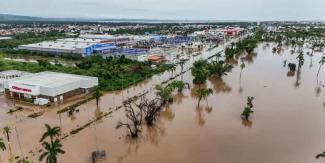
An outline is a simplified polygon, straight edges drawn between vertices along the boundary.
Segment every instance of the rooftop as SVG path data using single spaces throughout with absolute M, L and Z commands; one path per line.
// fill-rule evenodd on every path
M 25 48 L 31 47 L 36 48 L 45 48 L 60 49 L 64 49 L 68 50 L 72 49 L 85 48 L 89 47 L 92 44 L 85 42 L 75 42 L 57 41 L 45 41 L 43 42 L 37 43 L 24 45 L 20 45 L 20 47 Z
M 42 72 L 34 74 L 24 76 L 10 80 L 10 82 L 13 82 L 26 85 L 39 86 L 43 87 L 54 88 L 73 83 L 83 80 L 93 80 L 96 78 L 94 77 L 85 76 L 69 74 L 53 72 L 45 71 L 46 72 Z

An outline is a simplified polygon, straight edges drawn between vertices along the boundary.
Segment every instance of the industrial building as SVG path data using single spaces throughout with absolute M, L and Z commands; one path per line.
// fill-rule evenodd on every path
M 13 98 L 28 101 L 39 101 L 39 99 L 45 99 L 51 102 L 63 101 L 64 99 L 80 94 L 86 93 L 90 91 L 95 87 L 98 86 L 98 77 L 93 77 L 69 74 L 52 72 L 45 71 L 43 72 L 27 75 L 9 80 L 4 83 L 5 93 Z
M 121 45 L 130 43 L 131 40 L 130 37 L 122 36 L 105 35 L 97 35 L 88 34 L 84 35 L 80 35 L 79 37 L 85 39 L 94 39 L 101 40 L 101 43 L 113 43 L 117 45 Z
M 38 43 L 23 45 L 21 45 L 17 48 L 21 50 L 26 50 L 53 54 L 55 55 L 72 54 L 85 57 L 86 56 L 92 55 L 94 53 L 104 53 L 116 48 L 116 46 L 114 43 L 110 43 L 102 42 L 102 40 L 98 39 L 90 39 L 72 38 L 68 38 L 66 39 L 59 39 L 55 41 L 46 41 Z

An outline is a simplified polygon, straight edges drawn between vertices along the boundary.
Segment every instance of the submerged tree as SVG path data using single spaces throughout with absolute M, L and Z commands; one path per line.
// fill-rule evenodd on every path
M 320 66 L 319 64 L 319 68 L 317 74 L 317 78 L 318 78 L 321 68 L 325 63 L 325 56 L 324 54 L 321 58 L 321 60 L 319 62 Z
M 303 52 L 300 52 L 297 57 L 299 64 L 300 68 L 304 63 L 304 56 Z
M 143 104 L 143 109 L 142 109 L 144 113 L 144 120 L 146 121 L 147 125 L 152 126 L 154 123 L 159 114 L 162 109 L 162 105 L 161 100 L 160 100 L 157 98 L 150 100 L 144 98 L 142 99 L 144 106 Z
M 186 60 L 182 59 L 181 59 L 179 63 L 181 67 L 181 73 L 183 73 L 183 71 Z
M 176 81 L 173 81 L 170 85 L 176 88 L 179 93 L 180 93 L 185 89 L 190 89 L 190 84 L 189 83 L 185 83 L 185 82 L 178 80 L 174 80 Z
M 0 140 L 0 148 L 2 151 L 6 150 L 6 146 L 3 139 L 1 137 Z
M 189 90 L 190 85 L 187 83 L 182 82 L 184 81 L 180 81 L 176 80 L 166 85 L 160 84 L 162 85 L 156 85 L 155 90 L 156 88 L 156 93 L 159 97 L 161 100 L 163 105 L 169 102 L 171 102 L 173 101 L 172 94 L 177 88 L 178 92 L 182 92 L 184 88 L 188 88 Z
M 46 142 L 45 142 L 42 144 L 45 150 L 40 156 L 39 159 L 39 161 L 43 161 L 45 157 L 46 159 L 46 163 L 57 163 L 57 156 L 60 154 L 65 154 L 65 152 L 66 151 L 62 150 L 62 145 L 58 139 L 54 140 L 56 141 L 50 143 Z
M 256 97 L 250 96 L 252 97 L 247 97 L 247 106 L 251 108 L 255 107 L 254 106 L 253 103 L 252 103 L 255 98 Z
M 134 138 L 138 137 L 138 133 L 140 132 L 140 127 L 142 123 L 143 115 L 143 104 L 137 104 L 133 101 L 136 99 L 133 99 L 129 98 L 129 99 L 123 102 L 123 106 L 125 109 L 126 114 L 127 122 L 123 122 L 119 121 L 116 126 L 116 129 L 118 129 L 124 126 L 125 127 L 129 130 L 130 136 Z
M 254 97 L 247 97 L 247 105 L 244 109 L 244 110 L 241 115 L 243 119 L 248 120 L 251 114 L 255 112 L 252 110 L 253 108 L 254 107 L 252 101 L 253 103 Z
M 200 88 L 196 91 L 196 95 L 198 99 L 198 106 L 199 106 L 202 99 L 205 99 L 206 100 L 208 96 L 211 96 L 209 95 L 213 94 L 213 90 L 210 88 L 206 89 L 208 88 Z
M 177 68 L 175 64 L 171 64 L 170 66 L 170 70 L 172 74 L 170 75 L 173 76 L 175 71 L 176 71 L 176 67 Z
M 242 115 L 242 119 L 243 118 L 246 120 L 248 120 L 251 114 L 254 113 L 254 112 L 251 107 L 245 107 L 244 110 L 241 115 Z
M 288 66 L 290 71 L 295 71 L 296 69 L 296 64 L 292 63 L 289 63 Z
M 244 62 L 242 62 L 240 66 L 241 70 L 240 69 L 239 83 L 239 93 L 242 93 L 243 90 L 242 85 L 242 72 L 245 67 L 246 66 Z
M 227 75 L 227 73 L 231 71 L 233 67 L 233 66 L 229 64 L 224 62 L 225 61 L 215 61 L 210 64 L 209 65 L 208 69 L 209 69 L 210 74 L 214 74 L 221 78 L 222 76 Z
M 173 92 L 175 88 L 169 85 L 165 86 L 161 85 L 156 85 L 155 90 L 156 88 L 156 94 L 158 95 L 162 102 L 162 104 L 165 104 L 173 101 L 172 95 L 172 91 Z
M 321 157 L 325 157 L 325 151 L 323 151 L 323 152 L 317 155 L 316 158 L 317 159 Z
M 103 94 L 102 93 L 100 87 L 96 86 L 98 87 L 95 87 L 95 89 L 93 93 L 93 95 L 96 99 L 96 104 L 98 107 L 100 99 Z
M 288 66 L 289 70 L 287 74 L 288 77 L 294 76 L 296 71 L 296 64 L 292 63 L 289 63 Z
M 193 65 L 192 70 L 192 74 L 194 78 L 193 81 L 194 84 L 203 84 L 205 83 L 207 79 L 210 74 L 208 67 L 208 62 L 205 60 L 198 60 L 200 61 L 196 61 Z
M 10 135 L 9 135 L 11 132 L 11 128 L 9 126 L 5 126 L 3 129 L 3 134 L 5 134 L 8 142 L 10 142 Z

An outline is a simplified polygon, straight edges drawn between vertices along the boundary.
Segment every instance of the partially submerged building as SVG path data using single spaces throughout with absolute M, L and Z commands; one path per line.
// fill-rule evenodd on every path
M 1 71 L 0 74 L 0 93 L 3 93 L 4 91 L 4 83 L 9 80 L 23 76 L 32 74 L 24 71 L 14 70 L 9 70 L 7 71 Z
M 46 99 L 51 102 L 63 101 L 65 99 L 76 95 L 83 94 L 88 92 L 98 85 L 98 77 L 93 77 L 77 75 L 61 73 L 51 72 L 45 71 L 47 72 L 43 72 L 27 75 L 9 80 L 4 83 L 4 86 L 6 94 L 14 98 L 29 101 L 36 101 L 40 99 Z

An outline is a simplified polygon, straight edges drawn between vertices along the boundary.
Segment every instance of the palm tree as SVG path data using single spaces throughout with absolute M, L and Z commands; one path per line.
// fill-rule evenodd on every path
M 216 56 L 216 62 L 220 62 L 219 61 L 222 55 L 220 54 L 222 53 L 217 53 Z
M 250 114 L 254 112 L 251 107 L 248 107 L 248 106 L 244 108 L 244 110 L 241 115 L 242 115 L 243 119 L 244 117 L 246 121 L 247 119 L 248 121 Z
M 245 63 L 243 61 L 242 64 L 240 66 L 241 69 L 240 74 L 240 80 L 241 78 L 242 72 L 245 67 Z
M 199 106 L 202 99 L 205 99 L 206 100 L 209 95 L 213 94 L 213 90 L 210 88 L 206 89 L 208 88 L 199 88 L 196 93 L 196 95 L 198 98 L 198 106 Z
M 297 57 L 299 63 L 298 66 L 301 67 L 304 63 L 304 56 L 303 52 L 302 53 L 301 51 Z
M 52 143 L 54 138 L 58 138 L 60 135 L 61 131 L 60 127 L 55 126 L 55 127 L 52 128 L 50 125 L 46 124 L 45 125 L 47 131 L 43 134 L 41 140 L 40 138 L 40 142 L 42 142 L 49 136 Z
M 58 139 L 55 140 L 55 141 L 51 143 L 45 142 L 44 141 L 43 146 L 45 150 L 40 156 L 39 159 L 39 161 L 43 161 L 43 160 L 46 156 L 46 163 L 57 163 L 57 155 L 60 154 L 65 154 L 65 151 L 62 150 L 62 145 Z
M 172 102 L 173 101 L 172 94 L 173 90 L 174 92 L 175 87 L 172 85 L 162 86 L 164 85 L 156 85 L 155 87 L 156 93 L 160 98 L 163 104 L 163 105 L 169 102 Z
M 175 71 L 176 71 L 176 65 L 174 64 L 172 64 L 170 68 L 172 75 L 170 76 L 173 76 Z
M 254 107 L 253 103 L 252 103 L 255 98 L 256 97 L 251 96 L 253 97 L 249 97 L 248 95 L 247 100 L 247 105 L 244 109 L 244 110 L 241 115 L 243 119 L 244 118 L 246 120 L 248 120 L 250 115 L 255 112 L 251 109 Z
M 5 134 L 7 138 L 7 141 L 10 142 L 10 138 L 9 134 L 11 133 L 11 130 L 9 126 L 5 126 L 3 129 L 3 134 Z
M 182 92 L 186 87 L 186 89 L 190 89 L 190 84 L 189 83 L 185 83 L 185 82 L 178 80 L 173 81 L 171 84 L 170 82 L 170 86 L 174 86 L 173 87 L 178 89 L 176 90 L 180 93 L 182 93 Z
M 323 56 L 322 56 L 321 60 L 319 62 L 320 65 L 317 73 L 317 78 L 318 78 L 321 68 L 325 63 L 325 55 Z
M 243 89 L 241 85 L 242 73 L 242 72 L 245 67 L 245 63 L 243 61 L 242 64 L 240 66 L 241 70 L 240 71 L 239 84 L 240 86 L 239 91 L 240 93 L 244 90 Z
M 192 70 L 192 74 L 194 78 L 193 81 L 194 84 L 203 84 L 205 83 L 207 79 L 210 74 L 209 70 L 208 69 L 208 62 L 205 60 L 198 60 L 200 61 L 196 61 L 193 65 L 192 69 L 190 70 Z
M 0 148 L 2 151 L 6 150 L 6 147 L 4 142 L 2 138 L 0 138 Z
M 182 59 L 181 58 L 179 65 L 180 63 L 181 69 L 181 73 L 183 73 L 183 71 L 184 65 L 186 61 Z
M 93 93 L 93 95 L 96 99 L 96 104 L 98 107 L 100 99 L 103 94 L 102 93 L 100 89 L 100 87 L 96 87 Z

